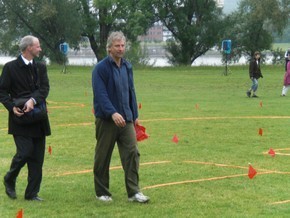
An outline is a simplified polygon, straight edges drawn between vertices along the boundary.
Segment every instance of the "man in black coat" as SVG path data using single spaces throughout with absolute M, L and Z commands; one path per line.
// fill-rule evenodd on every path
M 49 93 L 49 83 L 46 66 L 41 62 L 36 63 L 34 58 L 39 56 L 41 49 L 38 38 L 29 35 L 22 38 L 19 45 L 21 54 L 17 59 L 9 62 L 4 65 L 0 79 L 0 101 L 9 112 L 8 125 L 8 134 L 14 135 L 13 136 L 16 147 L 16 153 L 12 160 L 10 168 L 4 178 L 4 182 L 6 194 L 12 199 L 16 199 L 17 197 L 15 189 L 16 179 L 22 167 L 27 163 L 28 171 L 28 184 L 25 193 L 25 200 L 43 201 L 38 195 L 42 178 L 42 168 L 44 160 L 46 137 L 51 134 L 49 120 L 47 116 L 42 120 L 32 124 L 20 124 L 15 121 L 14 116 L 20 117 L 29 112 L 33 111 L 35 106 L 46 102 L 46 99 Z M 28 98 L 23 106 L 16 106 L 14 99 L 24 98 Z

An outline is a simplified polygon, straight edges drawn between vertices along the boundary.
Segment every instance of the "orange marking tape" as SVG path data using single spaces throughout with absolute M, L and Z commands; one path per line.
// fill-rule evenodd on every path
M 66 124 L 60 124 L 56 126 L 59 126 L 63 127 L 66 126 L 86 126 L 93 125 L 93 122 L 89 122 L 87 123 L 78 123 L 72 124 L 74 123 Z
M 278 151 L 289 151 L 290 149 L 290 148 L 283 148 L 279 149 L 275 149 L 275 154 L 277 155 L 286 156 L 290 156 L 290 154 L 289 153 L 285 153 L 277 152 Z M 268 150 L 267 152 L 263 152 L 263 154 L 268 155 Z
M 85 104 L 80 103 L 66 102 L 61 102 L 47 101 L 49 105 L 50 104 L 62 104 L 63 106 L 63 104 L 76 106 L 79 107 L 85 107 Z
M 250 119 L 254 118 L 261 119 L 279 119 L 290 118 L 290 116 L 272 116 L 266 117 L 268 116 L 259 117 L 255 116 L 251 117 L 250 116 L 248 117 L 201 117 L 183 118 L 168 118 L 154 119 L 142 120 L 138 120 L 141 122 L 145 122 L 164 121 L 169 121 L 188 120 L 212 120 L 229 119 Z M 90 123 L 84 123 L 66 124 L 62 124 L 56 126 L 86 126 L 91 125 L 94 123 L 92 122 Z M 66 108 L 70 106 L 52 106 L 54 107 L 49 106 L 48 108 Z M 79 107 L 85 107 L 83 106 L 85 105 L 81 106 Z
M 212 165 L 220 167 L 238 168 L 243 169 L 248 169 L 248 165 L 247 167 L 231 165 L 223 164 L 219 164 L 211 162 L 207 162 L 193 161 L 185 161 L 183 162 L 197 164 L 208 165 Z M 261 169 L 257 169 L 259 172 L 259 174 L 272 174 L 270 173 L 283 174 L 290 174 L 290 172 L 285 172 L 273 170 Z M 262 173 L 261 172 L 261 171 L 265 171 Z
M 250 117 L 250 116 L 248 117 L 201 117 L 183 118 L 171 118 L 157 119 L 139 120 L 141 122 L 146 122 L 163 121 L 170 121 L 187 120 L 212 120 L 229 119 L 250 119 L 254 118 L 261 119 L 279 119 L 290 118 L 290 116 L 268 116 L 270 117 L 265 116 L 261 117 L 255 116 Z M 90 123 L 84 123 L 66 124 L 62 124 L 56 126 L 86 126 L 91 125 L 94 123 L 92 122 Z M 63 106 L 59 106 L 59 108 L 61 107 Z M 63 107 L 68 107 L 66 106 L 65 106 Z M 50 107 L 48 108 L 53 108 L 51 107 Z
M 208 181 L 212 181 L 226 179 L 244 176 L 246 176 L 249 174 L 236 174 L 238 175 L 233 175 L 218 177 L 207 178 L 203 179 L 191 180 L 175 182 L 160 184 L 149 186 L 143 188 L 144 190 L 149 189 L 163 187 L 169 186 L 176 185 L 191 183 L 195 183 Z M 227 167 L 244 169 L 248 169 L 248 167 L 236 166 L 234 165 L 220 164 L 209 162 L 191 161 L 183 161 L 186 163 L 190 163 L 208 165 L 212 165 L 220 167 Z M 280 174 L 290 174 L 290 172 L 284 172 L 268 170 L 263 169 L 259 169 L 259 171 L 266 171 L 264 172 L 259 172 L 258 175 L 269 174 L 275 173 Z
M 139 121 L 145 122 L 162 121 L 170 121 L 187 120 L 213 120 L 230 119 L 265 119 L 289 119 L 290 117 L 290 116 L 243 116 L 241 117 L 197 117 L 179 118 L 165 118 L 155 119 L 141 120 Z
M 286 150 L 290 150 L 290 148 L 279 148 L 281 149 L 276 149 L 274 150 L 281 151 Z
M 281 204 L 290 203 L 290 200 L 283 200 L 285 201 L 281 201 L 270 203 L 270 205 L 276 205 Z
M 93 170 L 82 170 L 84 171 L 71 172 L 67 172 L 62 174 L 56 175 L 59 176 L 74 175 L 78 174 L 82 174 L 89 173 L 93 172 Z M 141 163 L 140 166 L 151 165 L 158 164 L 169 163 L 172 161 L 161 161 L 157 162 L 153 162 Z M 109 168 L 111 169 L 109 170 L 113 170 L 122 169 L 122 166 L 114 166 Z
M 226 179 L 240 177 L 244 176 L 248 176 L 247 172 L 246 174 L 239 174 L 226 176 L 216 177 L 201 179 L 194 180 L 190 180 L 175 182 L 160 184 L 144 187 L 143 190 L 157 188 L 169 186 L 185 184 L 191 183 L 195 183 L 209 181 L 221 180 Z M 264 174 L 268 174 L 273 172 L 264 172 L 262 173 L 258 173 L 259 175 Z
M 275 152 L 276 155 L 286 156 L 290 156 L 290 154 L 281 153 L 279 152 Z
M 205 165 L 212 165 L 220 167 L 224 167 L 237 168 L 244 169 L 248 169 L 248 165 L 247 167 L 239 166 L 231 165 L 223 164 L 219 164 L 211 162 L 207 162 L 193 161 L 183 161 L 186 163 L 200 164 Z
M 48 109 L 54 109 L 65 108 L 69 108 L 72 106 L 48 106 Z

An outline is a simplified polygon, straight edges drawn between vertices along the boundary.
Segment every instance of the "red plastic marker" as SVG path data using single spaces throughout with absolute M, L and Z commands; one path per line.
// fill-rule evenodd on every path
M 272 156 L 273 158 L 275 156 L 275 152 L 271 147 L 268 152 L 268 154 Z
M 250 165 L 252 164 L 249 164 L 248 175 L 249 178 L 251 179 L 255 178 L 254 177 L 257 173 L 257 171 Z
M 23 218 L 23 209 L 22 209 L 18 211 L 16 217 L 17 218 Z
M 49 146 L 48 149 L 49 154 L 51 155 L 52 153 L 52 148 L 53 147 Z
M 263 134 L 263 129 L 261 128 L 259 128 L 259 135 L 262 136 Z
M 172 137 L 172 142 L 176 143 L 177 144 L 179 140 L 176 134 L 175 134 L 173 138 Z

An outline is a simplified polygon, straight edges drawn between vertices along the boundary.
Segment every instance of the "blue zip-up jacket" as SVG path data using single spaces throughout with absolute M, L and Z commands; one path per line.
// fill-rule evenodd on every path
M 116 112 L 120 113 L 121 109 L 121 98 L 120 93 L 118 93 L 116 88 L 117 86 L 117 79 L 113 72 L 113 68 L 112 61 L 111 57 L 108 56 L 105 58 L 96 65 L 92 73 L 92 84 L 94 97 L 93 100 L 95 117 L 107 120 L 111 119 L 112 114 L 116 113 Z M 129 87 L 129 101 L 130 107 L 132 111 L 133 117 L 133 122 L 138 118 L 138 114 L 137 103 L 134 85 L 132 65 L 128 62 L 122 58 L 123 63 L 127 68 Z

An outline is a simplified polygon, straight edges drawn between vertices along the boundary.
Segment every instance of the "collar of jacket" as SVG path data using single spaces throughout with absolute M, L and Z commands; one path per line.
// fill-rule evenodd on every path
M 20 54 L 17 59 L 17 61 L 20 67 L 23 68 L 21 67 L 26 67 L 27 66 L 21 56 Z M 35 61 L 33 60 L 32 59 L 32 64 L 35 65 Z

